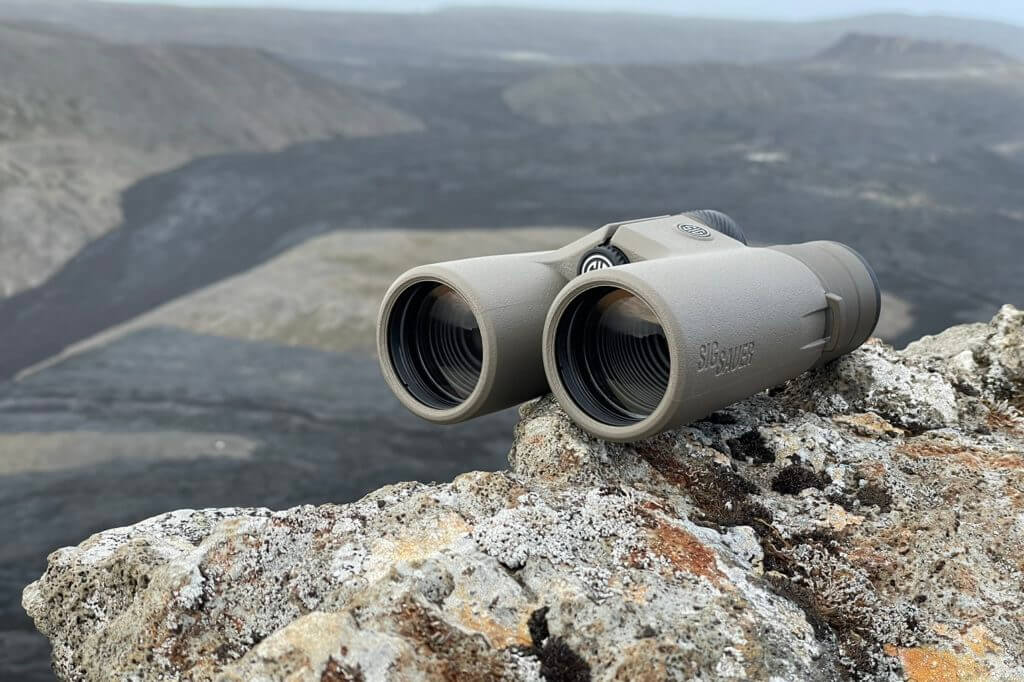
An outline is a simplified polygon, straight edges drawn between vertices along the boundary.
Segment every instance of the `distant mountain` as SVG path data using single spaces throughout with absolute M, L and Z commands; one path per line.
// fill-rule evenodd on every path
M 290 66 L 268 52 L 248 48 L 177 45 L 118 45 L 32 27 L 0 25 L 0 97 L 5 104 L 0 126 L 0 138 L 19 140 L 43 136 L 72 135 L 106 139 L 115 143 L 147 149 L 162 147 L 204 153 L 234 149 L 275 149 L 295 141 L 338 135 L 370 135 L 415 130 L 418 122 L 370 98 Z
M 550 125 L 601 123 L 623 123 L 673 112 L 721 110 L 785 104 L 814 106 L 831 97 L 831 93 L 813 80 L 798 72 L 754 66 L 713 64 L 662 66 L 646 65 L 565 67 L 545 72 L 505 89 L 503 97 L 511 109 L 537 122 Z
M 879 14 L 824 21 L 800 22 L 746 21 L 623 13 L 461 7 L 426 13 L 319 12 L 278 9 L 206 9 L 64 0 L 1 0 L 0 17 L 37 20 L 123 42 L 168 41 L 262 47 L 296 59 L 342 61 L 354 65 L 367 63 L 460 63 L 483 60 L 512 63 L 576 62 L 601 63 L 646 63 L 712 61 L 751 62 L 809 57 L 849 32 L 896 35 L 933 40 L 966 40 L 1024 58 L 1024 27 L 990 21 L 932 16 Z
M 1024 106 L 1024 65 L 996 51 L 974 45 L 851 33 L 810 59 L 752 65 L 713 63 L 666 65 L 584 65 L 548 69 L 507 86 L 502 95 L 509 108 L 533 121 L 547 125 L 622 124 L 675 112 L 684 113 L 700 122 L 712 117 L 743 117 L 755 109 L 790 113 L 792 117 L 810 112 L 845 117 L 854 102 L 863 116 L 874 121 L 906 119 L 917 116 L 936 124 L 939 116 L 963 122 L 962 136 L 988 138 L 993 145 L 1018 137 Z M 959 79 L 954 87 L 943 86 L 941 79 Z M 973 95 L 989 104 L 980 110 Z M 899 83 L 878 76 L 901 77 Z M 976 78 L 971 82 L 960 81 L 965 75 Z
M 242 47 L 212 47 L 177 45 L 118 45 L 36 24 L 28 26 L 0 24 L 0 200 L 0 298 L 42 281 L 86 243 L 120 223 L 119 192 L 142 177 L 205 155 L 242 150 L 275 150 L 299 141 L 338 136 L 361 136 L 407 132 L 420 129 L 419 121 L 373 98 L 294 67 L 268 52 Z
M 999 51 L 964 42 L 917 40 L 903 37 L 855 33 L 846 35 L 836 43 L 808 60 L 808 66 L 860 72 L 910 76 L 917 75 L 963 75 L 1002 74 L 1010 70 L 1024 75 L 1024 64 Z

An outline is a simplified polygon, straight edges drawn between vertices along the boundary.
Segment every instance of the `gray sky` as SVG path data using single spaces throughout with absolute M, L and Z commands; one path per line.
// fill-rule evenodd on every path
M 817 18 L 883 11 L 902 11 L 916 13 L 928 13 L 996 19 L 1024 24 L 1024 0 L 979 0 L 975 2 L 960 0 L 828 0 L 776 0 L 772 3 L 761 0 L 678 1 L 668 0 L 561 0 L 505 0 L 490 2 L 485 1 L 456 3 L 457 4 L 548 7 L 609 10 L 620 9 L 691 15 L 756 18 L 797 19 Z M 402 11 L 430 9 L 448 3 L 426 0 L 158 0 L 165 3 L 202 6 L 268 6 L 319 9 L 349 9 Z M 132 2 L 138 0 L 116 0 Z

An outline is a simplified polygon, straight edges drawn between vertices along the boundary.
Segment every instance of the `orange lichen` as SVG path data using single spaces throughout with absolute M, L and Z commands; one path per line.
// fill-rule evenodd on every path
M 640 507 L 645 513 L 642 520 L 645 522 L 645 526 L 651 528 L 655 527 L 658 523 L 654 516 L 656 513 L 669 513 L 670 510 L 665 506 L 655 501 L 648 500 L 640 503 Z
M 666 559 L 678 570 L 705 577 L 715 584 L 720 584 L 727 579 L 718 568 L 716 562 L 716 554 L 690 533 L 680 528 L 664 523 L 660 523 L 652 530 L 651 547 L 654 552 Z
M 875 413 L 868 412 L 859 414 L 837 416 L 833 418 L 834 422 L 849 427 L 852 432 L 860 436 L 872 438 L 901 436 L 905 434 L 904 430 L 895 426 Z
M 1017 488 L 1010 482 L 1007 482 L 1004 488 L 1005 495 L 1010 500 L 1012 505 L 1017 509 L 1024 508 L 1024 491 Z
M 440 521 L 436 527 L 425 528 L 400 536 L 394 544 L 393 555 L 395 561 L 406 561 L 419 560 L 432 553 L 448 546 L 458 538 L 472 531 L 472 527 L 459 515 L 452 513 L 441 517 Z
M 848 512 L 838 505 L 831 505 L 827 513 L 826 521 L 829 527 L 836 531 L 840 532 L 844 531 L 848 527 L 860 525 L 864 521 L 864 517 L 857 515 Z
M 620 652 L 619 658 L 620 662 L 611 679 L 624 682 L 660 682 L 668 678 L 665 662 L 666 658 L 662 643 L 652 637 L 638 641 Z
M 869 461 L 858 464 L 857 473 L 859 477 L 871 481 L 881 481 L 887 472 L 885 464 L 880 461 Z
M 975 567 L 959 561 L 955 562 L 951 561 L 947 564 L 950 583 L 959 591 L 965 594 L 977 594 L 979 587 Z
M 545 442 L 545 436 L 541 435 L 533 435 L 526 438 L 526 444 L 534 446 L 539 446 Z
M 449 547 L 460 538 L 472 531 L 472 527 L 459 514 L 451 513 L 439 517 L 436 524 L 428 527 L 411 526 L 403 528 L 401 534 L 396 537 L 378 537 L 372 544 L 370 553 L 363 565 L 363 577 L 372 582 L 382 578 L 396 563 L 421 561 L 436 553 Z
M 475 471 L 462 474 L 455 478 L 452 485 L 458 493 L 473 496 L 481 496 L 498 500 L 504 499 L 509 507 L 518 506 L 520 497 L 528 492 L 526 488 L 512 481 L 504 475 L 488 472 Z
M 626 597 L 635 603 L 642 604 L 647 602 L 648 587 L 645 585 L 637 584 L 633 584 L 626 589 L 624 593 Z
M 1000 647 L 993 641 L 988 631 L 984 626 L 979 624 L 972 627 L 966 632 L 963 638 L 964 642 L 971 651 L 978 656 L 984 656 L 990 653 L 997 653 L 1001 651 Z
M 476 613 L 470 605 L 462 607 L 457 614 L 457 618 L 460 625 L 467 630 L 478 632 L 486 638 L 492 647 L 497 649 L 506 648 L 514 645 L 531 646 L 531 639 L 528 627 L 528 621 L 531 609 L 526 610 L 516 627 L 506 627 L 485 613 Z
M 399 628 L 397 633 L 416 645 L 418 661 L 423 677 L 431 679 L 456 680 L 472 679 L 476 680 L 507 679 L 509 675 L 506 660 L 482 639 L 467 633 L 447 622 L 440 616 L 412 598 L 405 598 L 397 607 L 393 614 Z
M 564 471 L 571 471 L 577 469 L 582 463 L 582 459 L 579 453 L 572 449 L 563 447 L 558 450 L 559 463 L 563 470 Z
M 891 566 L 893 561 L 891 553 L 888 549 L 883 549 L 873 544 L 856 544 L 851 546 L 846 555 L 851 564 L 865 570 L 871 575 L 878 575 L 882 570 Z M 873 543 L 876 540 L 870 536 Z
M 952 460 L 971 469 L 979 470 L 990 469 L 1024 469 L 1024 453 L 1012 451 L 996 452 L 978 448 L 971 448 L 952 442 L 945 442 L 934 439 L 909 441 L 897 449 L 897 453 L 916 459 L 937 458 L 944 458 Z
M 986 423 L 989 428 L 999 431 L 1004 431 L 1016 434 L 1024 433 L 1024 420 L 1007 412 L 994 409 L 989 412 L 986 418 Z
M 988 679 L 988 669 L 973 656 L 956 654 L 952 652 L 929 647 L 897 648 L 887 644 L 885 650 L 889 655 L 898 657 L 902 663 L 906 677 L 912 682 L 970 682 Z

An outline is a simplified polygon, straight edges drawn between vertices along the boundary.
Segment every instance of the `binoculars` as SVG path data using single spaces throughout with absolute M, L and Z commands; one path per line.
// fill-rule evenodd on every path
M 515 405 L 551 391 L 574 422 L 597 437 L 620 442 L 639 440 L 688 423 L 823 364 L 860 346 L 873 333 L 881 309 L 880 288 L 872 268 L 856 251 L 838 242 L 822 241 L 765 247 L 748 247 L 744 233 L 726 214 L 704 210 L 609 224 L 557 250 L 473 258 L 416 267 L 397 278 L 384 297 L 378 320 L 377 346 L 384 377 L 400 401 L 416 415 L 437 423 L 455 423 Z

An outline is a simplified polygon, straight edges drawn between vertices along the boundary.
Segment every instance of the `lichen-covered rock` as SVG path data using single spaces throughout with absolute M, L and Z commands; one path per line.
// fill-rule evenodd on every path
M 973 324 L 954 327 L 934 336 L 927 336 L 909 345 L 904 353 L 907 357 L 914 357 L 951 377 L 966 392 L 1019 401 L 1024 380 L 1024 312 L 1006 304 L 988 324 Z
M 523 405 L 507 472 L 466 474 L 447 484 L 404 483 L 379 490 L 356 503 L 275 511 L 249 509 L 181 511 L 101 534 L 51 555 L 46 573 L 24 591 L 24 607 L 54 644 L 54 668 L 63 679 L 208 680 L 662 680 L 666 679 L 885 680 L 1024 680 L 1024 424 L 1017 407 L 1024 392 L 1024 314 L 1006 306 L 991 323 L 950 330 L 898 352 L 876 343 L 766 394 L 757 395 L 686 428 L 629 446 L 601 442 L 578 430 L 549 397 Z

